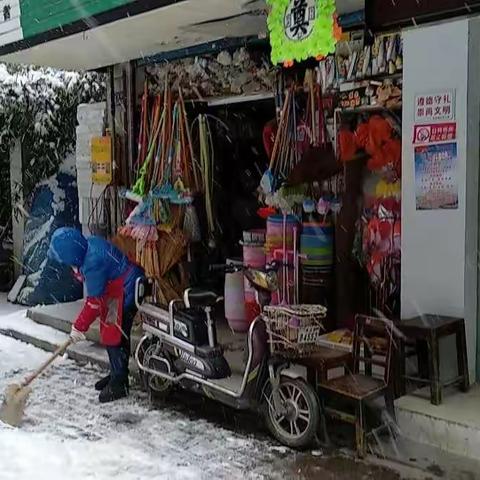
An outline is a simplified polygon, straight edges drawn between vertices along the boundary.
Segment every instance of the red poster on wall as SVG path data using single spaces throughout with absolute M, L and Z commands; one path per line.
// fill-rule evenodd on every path
M 421 125 L 414 125 L 414 131 L 413 144 L 423 144 L 436 143 L 444 141 L 456 140 L 456 122 L 449 122 L 447 123 L 440 123 Z

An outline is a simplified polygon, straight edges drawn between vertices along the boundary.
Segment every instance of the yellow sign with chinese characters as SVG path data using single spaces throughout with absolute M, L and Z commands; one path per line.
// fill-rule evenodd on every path
M 107 185 L 111 183 L 113 178 L 112 175 L 112 141 L 110 136 L 105 136 L 103 137 L 94 137 L 91 141 L 91 153 L 92 175 L 92 181 L 96 184 Z

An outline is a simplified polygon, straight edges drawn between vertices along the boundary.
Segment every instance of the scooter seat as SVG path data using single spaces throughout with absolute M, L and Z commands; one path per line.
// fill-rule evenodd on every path
M 187 308 L 196 307 L 210 307 L 214 305 L 222 298 L 216 294 L 217 293 L 199 288 L 190 288 L 185 291 L 184 296 L 184 302 Z

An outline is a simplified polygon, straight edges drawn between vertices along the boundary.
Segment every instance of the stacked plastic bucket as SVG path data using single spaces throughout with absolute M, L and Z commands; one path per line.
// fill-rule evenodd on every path
M 332 278 L 334 255 L 334 228 L 331 223 L 318 221 L 303 222 L 302 234 L 300 240 L 300 248 L 302 256 L 302 303 L 320 303 L 324 302 L 332 283 Z
M 294 278 L 293 257 L 292 252 L 294 248 L 294 239 L 298 224 L 296 218 L 290 215 L 274 215 L 267 218 L 266 241 L 265 247 L 267 264 L 277 259 L 280 263 L 288 263 L 289 267 L 286 269 L 280 268 L 278 272 L 279 284 L 281 288 L 285 286 L 283 294 L 285 298 L 279 298 L 276 293 L 272 298 L 272 305 L 277 304 L 284 300 L 292 304 L 294 293 Z M 284 271 L 287 272 L 286 279 L 284 279 Z M 284 233 L 285 235 L 285 244 L 284 241 Z

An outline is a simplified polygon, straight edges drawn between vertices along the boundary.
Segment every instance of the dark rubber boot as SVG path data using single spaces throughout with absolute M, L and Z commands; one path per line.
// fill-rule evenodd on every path
M 107 386 L 110 381 L 110 375 L 108 375 L 96 382 L 94 387 L 96 391 L 101 391 Z
M 111 380 L 108 384 L 104 387 L 99 396 L 100 403 L 106 403 L 114 401 L 128 396 L 129 390 L 128 386 L 128 382 Z

